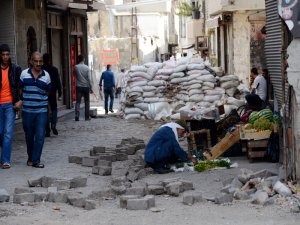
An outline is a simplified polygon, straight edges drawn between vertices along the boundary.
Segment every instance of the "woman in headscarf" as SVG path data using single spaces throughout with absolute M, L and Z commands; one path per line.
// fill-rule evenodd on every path
M 169 165 L 170 164 L 178 162 L 178 160 L 184 161 L 191 160 L 194 164 L 197 163 L 197 159 L 188 154 L 180 147 L 178 139 L 179 137 L 183 137 L 186 131 L 188 130 L 185 121 L 181 120 L 176 121 L 168 123 L 160 127 L 153 135 L 146 146 L 144 155 L 144 159 L 148 166 L 154 169 L 155 172 L 160 173 L 166 173 L 170 172 Z

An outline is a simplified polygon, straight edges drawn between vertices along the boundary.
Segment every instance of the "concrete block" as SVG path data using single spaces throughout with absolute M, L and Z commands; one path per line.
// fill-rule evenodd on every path
M 180 188 L 180 192 L 188 191 L 193 190 L 194 190 L 194 188 L 193 183 L 188 181 L 182 180 L 179 181 L 183 183 L 182 184 Z
M 97 203 L 96 201 L 88 199 L 85 200 L 84 209 L 89 210 L 91 210 L 96 209 Z
M 105 188 L 99 191 L 92 191 L 92 193 L 88 195 L 88 198 L 91 199 L 95 199 L 110 198 L 114 198 L 116 197 L 116 193 L 110 188 Z
M 131 210 L 145 210 L 149 209 L 149 204 L 147 199 L 141 198 L 139 199 L 128 199 L 127 201 L 127 205 L 126 209 Z
M 111 181 L 111 185 L 116 186 L 120 186 L 124 184 L 126 181 L 127 183 L 127 179 L 126 176 L 121 176 L 119 177 L 113 177 Z
M 145 196 L 146 191 L 145 187 L 137 186 L 136 187 L 132 187 L 127 189 L 126 191 L 126 195 L 134 195 L 141 196 Z
M 98 160 L 98 161 L 97 165 L 100 166 L 104 166 L 111 167 L 112 166 L 112 162 L 111 161 L 103 160 Z
M 175 196 L 179 196 L 179 194 L 181 190 L 182 182 L 178 181 L 176 182 L 170 183 L 167 185 L 166 186 L 166 190 L 168 195 Z
M 27 181 L 30 188 L 31 187 L 41 187 L 42 185 L 42 178 L 38 178 L 40 179 L 31 179 Z
M 231 194 L 219 193 L 217 194 L 216 194 L 214 202 L 217 204 L 221 204 L 228 203 L 233 201 L 233 195 Z
M 187 192 L 183 193 L 183 204 L 190 205 L 192 205 L 197 202 L 202 202 L 206 201 L 203 197 L 201 192 Z
M 165 180 L 158 182 L 165 187 L 166 186 L 170 183 L 176 182 L 179 181 L 179 178 L 168 178 L 170 179 L 165 179 Z
M 148 194 L 153 195 L 160 195 L 165 193 L 165 190 L 163 186 L 159 185 L 149 185 L 148 188 Z
M 75 155 L 72 155 L 68 156 L 68 162 L 71 163 L 82 164 L 82 157 L 80 156 Z
M 58 179 L 54 181 L 51 185 L 53 187 L 57 187 L 58 190 L 65 190 L 70 189 L 71 184 L 70 180 Z
M 9 202 L 10 196 L 6 189 L 0 189 L 0 203 L 3 202 Z
M 68 201 L 68 195 L 64 192 L 49 192 L 48 196 L 48 200 L 49 202 L 62 203 L 67 203 Z
M 253 198 L 251 202 L 251 203 L 255 204 L 264 205 L 268 198 L 268 194 L 266 192 L 262 191 L 257 191 L 253 196 Z
M 122 153 L 127 154 L 126 147 L 124 147 L 123 145 L 119 147 L 116 147 L 115 152 L 118 153 Z
M 123 185 L 119 186 L 111 186 L 112 190 L 114 191 L 116 195 L 121 195 L 126 193 L 126 187 Z
M 135 146 L 127 146 L 126 149 L 126 154 L 129 155 L 134 155 L 136 152 Z
M 76 177 L 70 180 L 70 188 L 72 188 L 85 187 L 87 183 L 87 179 L 86 177 L 82 177 L 78 176 L 80 177 Z
M 98 154 L 98 159 L 100 160 L 104 160 L 112 162 L 115 162 L 116 160 L 116 154 L 113 154 L 103 153 L 99 155 Z
M 57 180 L 57 178 L 51 177 L 49 177 L 43 176 L 41 180 L 42 180 L 41 185 L 42 183 L 42 187 L 47 188 L 55 185 L 52 184 Z
M 83 208 L 85 205 L 86 199 L 87 198 L 82 195 L 77 193 L 69 193 L 68 196 L 68 203 L 73 206 Z
M 29 188 L 17 187 L 14 189 L 14 194 L 29 193 L 33 193 L 33 190 Z
M 250 195 L 245 191 L 237 190 L 233 195 L 234 198 L 238 200 L 246 200 L 250 199 Z
M 58 191 L 58 188 L 56 187 L 48 187 L 47 191 L 50 192 L 54 192 L 54 193 Z
M 27 202 L 29 203 L 30 201 L 31 203 L 35 201 L 35 197 L 34 193 L 22 193 L 20 194 L 14 194 L 13 199 L 13 203 L 19 204 Z
M 144 199 L 146 199 L 148 203 L 148 207 L 150 208 L 155 207 L 155 196 L 153 195 L 148 195 L 144 196 Z
M 145 147 L 145 143 L 137 143 L 139 144 L 135 144 L 135 151 L 137 151 L 141 149 L 144 149 Z
M 120 208 L 127 208 L 127 203 L 128 199 L 136 199 L 140 198 L 140 196 L 134 195 L 122 195 L 122 197 L 121 195 L 119 199 L 120 201 Z
M 82 166 L 91 167 L 96 166 L 97 164 L 97 160 L 99 160 L 95 157 L 83 157 L 82 160 Z
M 102 146 L 94 146 L 93 149 L 94 153 L 97 154 L 101 153 L 105 153 L 106 149 L 106 147 Z
M 35 192 L 33 193 L 35 197 L 34 198 L 34 202 L 43 202 L 48 201 L 48 194 L 50 193 L 44 192 Z
M 128 160 L 128 155 L 124 153 L 117 153 L 116 156 L 116 160 L 119 161 L 124 161 Z
M 95 174 L 103 176 L 107 176 L 111 175 L 112 169 L 112 167 L 100 166 L 94 166 L 92 170 L 92 173 Z

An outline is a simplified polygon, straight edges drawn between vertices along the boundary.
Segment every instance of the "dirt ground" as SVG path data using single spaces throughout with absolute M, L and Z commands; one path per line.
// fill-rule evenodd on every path
M 44 176 L 60 178 L 72 178 L 76 176 L 88 177 L 88 186 L 75 190 L 85 194 L 100 190 L 108 185 L 112 177 L 118 173 L 113 170 L 113 175 L 104 177 L 91 174 L 91 168 L 68 163 L 68 154 L 88 155 L 88 150 L 95 146 L 101 146 L 112 147 L 120 143 L 122 138 L 135 137 L 147 141 L 159 125 L 157 122 L 145 121 L 127 121 L 112 117 L 108 117 L 76 122 L 72 118 L 58 124 L 59 135 L 46 138 L 42 159 L 46 166 L 43 170 L 26 166 L 26 146 L 22 129 L 17 128 L 12 155 L 12 168 L 8 170 L 0 170 L 0 188 L 4 188 L 12 195 L 9 203 L 0 203 L 0 225 L 87 225 L 142 225 L 146 224 L 181 225 L 192 225 L 201 224 L 218 225 L 222 224 L 227 225 L 296 225 L 300 224 L 300 213 L 290 213 L 289 202 L 267 206 L 254 205 L 247 201 L 235 201 L 229 204 L 217 205 L 211 202 L 197 203 L 191 206 L 182 205 L 182 194 L 178 197 L 171 197 L 166 195 L 155 196 L 156 206 L 160 212 L 153 212 L 149 210 L 132 211 L 119 208 L 119 199 L 101 200 L 96 209 L 90 211 L 64 204 L 44 202 L 21 206 L 22 205 L 12 203 L 12 197 L 15 187 L 27 187 L 27 180 Z M 140 182 L 156 183 L 163 180 L 176 177 L 193 182 L 195 190 L 203 192 L 203 196 L 212 197 L 222 189 L 222 181 L 240 174 L 241 167 L 257 171 L 265 168 L 278 173 L 279 164 L 260 162 L 249 163 L 245 157 L 239 158 L 231 158 L 232 163 L 237 162 L 239 166 L 231 169 L 206 171 L 202 173 L 190 172 L 171 173 L 162 175 L 154 174 L 149 175 Z M 122 169 L 122 164 L 117 166 Z

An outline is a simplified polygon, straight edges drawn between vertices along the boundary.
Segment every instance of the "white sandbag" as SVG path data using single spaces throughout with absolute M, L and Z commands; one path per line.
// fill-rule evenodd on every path
M 191 58 L 190 61 L 191 64 L 200 64 L 204 63 L 204 60 L 201 58 Z
M 203 91 L 208 90 L 213 90 L 213 87 L 206 86 L 202 86 L 202 89 Z
M 222 82 L 220 83 L 229 81 L 233 80 L 237 80 L 238 82 L 239 78 L 239 77 L 235 75 L 225 75 L 227 76 L 220 77 L 220 82 Z
M 169 99 L 168 99 L 162 96 L 161 98 L 160 96 L 158 102 L 169 102 L 171 100 Z
M 191 89 L 191 91 L 190 89 L 188 93 L 189 95 L 190 96 L 197 94 L 203 94 L 203 91 L 200 89 Z
M 124 119 L 128 120 L 131 119 L 141 119 L 141 115 L 139 114 L 127 114 L 129 115 L 125 115 Z
M 201 71 L 201 75 L 207 75 L 211 74 L 209 71 L 204 69 L 204 70 Z
M 190 93 L 186 90 L 181 90 L 177 93 L 182 94 L 188 95 Z
M 132 88 L 136 86 L 140 86 L 140 87 L 145 85 L 149 82 L 145 80 L 143 81 L 139 81 L 133 82 L 129 84 L 129 87 Z
M 165 86 L 166 85 L 166 81 L 160 80 L 151 80 L 153 81 L 149 81 L 148 84 L 148 85 L 157 87 L 160 86 Z
M 155 92 L 157 93 L 163 91 L 165 91 L 166 87 L 167 86 L 158 86 L 157 88 L 156 86 L 156 91 Z
M 133 107 L 128 108 L 130 107 L 126 107 L 125 110 L 125 114 L 143 114 L 143 110 L 139 109 L 141 108 Z
M 170 104 L 166 102 L 157 102 L 155 103 L 150 103 L 148 106 L 149 115 L 151 119 L 158 120 L 165 119 L 171 115 L 173 110 Z
M 156 87 L 154 86 L 147 85 L 142 87 L 143 91 L 155 91 L 156 89 Z
M 205 66 L 202 62 L 201 64 L 188 64 L 187 69 L 188 70 L 202 70 L 206 67 Z
M 143 92 L 143 96 L 144 98 L 155 97 L 155 95 L 156 97 L 155 92 Z
M 136 77 L 142 77 L 148 80 L 151 80 L 152 79 L 152 75 L 151 77 L 148 73 L 144 72 L 136 71 L 138 72 L 129 73 L 129 76 L 133 78 Z
M 132 67 L 131 65 L 130 71 L 134 72 L 138 71 L 145 72 L 147 71 L 147 68 L 143 66 L 133 65 Z
M 199 102 L 203 100 L 204 96 L 203 94 L 196 94 L 189 97 L 189 99 L 190 101 L 195 102 Z
M 215 83 L 216 82 L 216 78 L 212 75 L 204 75 L 197 77 L 197 80 L 200 80 L 204 82 L 210 82 Z
M 211 102 L 201 101 L 202 102 L 198 102 L 197 105 L 196 103 L 197 107 L 202 108 L 200 107 L 208 108 L 212 106 L 212 103 Z
M 147 70 L 147 74 L 148 74 L 153 78 L 159 69 L 159 67 L 155 66 L 151 66 L 153 67 L 149 67 Z
M 192 75 L 196 74 L 200 76 L 202 75 L 202 70 L 189 70 L 191 71 L 187 71 L 187 75 Z
M 231 80 L 233 81 L 227 81 L 220 84 L 220 88 L 221 87 L 225 89 L 234 88 L 232 87 L 237 87 L 239 85 L 239 81 L 235 80 Z
M 174 56 L 173 56 L 168 60 L 163 62 L 163 68 L 167 69 L 176 67 L 176 62 Z
M 152 103 L 160 101 L 159 100 L 159 98 L 157 97 L 150 97 L 148 98 L 144 98 L 144 102 L 148 103 Z
M 180 118 L 180 113 L 176 113 L 172 115 L 171 114 L 171 119 L 174 120 L 179 120 Z
M 207 86 L 213 88 L 215 87 L 215 83 L 211 82 L 209 82 L 205 81 L 205 83 L 204 81 L 202 85 L 205 86 Z
M 235 105 L 239 107 L 245 104 L 245 100 L 240 100 L 233 97 L 229 97 L 226 99 L 226 103 L 231 105 Z
M 221 95 L 225 94 L 225 89 L 219 87 L 215 87 L 217 88 L 210 90 L 206 90 L 204 91 L 205 95 Z
M 228 115 L 233 109 L 237 109 L 238 107 L 234 105 L 226 105 L 225 103 L 224 107 L 225 115 Z
M 235 87 L 231 88 L 225 90 L 227 91 L 225 91 L 227 95 L 233 97 L 237 89 L 238 88 Z
M 159 69 L 157 72 L 157 74 L 161 74 L 168 75 L 172 74 L 174 71 L 174 69 L 172 68 L 161 68 L 163 69 Z
M 220 100 L 221 96 L 219 95 L 208 95 L 204 97 L 203 101 L 210 102 L 212 103 L 216 101 Z
M 174 96 L 176 97 L 175 98 L 179 100 L 181 100 L 185 102 L 188 102 L 189 100 L 189 96 L 187 95 L 182 94 L 178 94 Z
M 135 86 L 131 88 L 128 90 L 129 93 L 134 92 L 143 92 L 143 91 L 142 87 L 138 86 Z
M 142 81 L 147 81 L 149 80 L 143 77 L 129 77 L 127 84 L 128 83 L 129 84 L 133 82 Z
M 182 65 L 187 65 L 189 63 L 190 59 L 190 57 L 182 57 L 178 59 L 176 63 L 177 66 Z
M 193 86 L 191 85 L 197 84 L 201 84 L 201 86 L 203 82 L 199 80 L 195 79 L 193 80 L 191 80 L 186 83 L 186 85 Z
M 179 65 L 174 68 L 174 73 L 182 72 L 186 70 L 187 68 L 187 66 L 185 65 Z
M 153 80 L 165 80 L 165 81 L 169 79 L 169 76 L 167 75 L 155 75 Z
M 182 77 L 180 78 L 174 78 L 169 82 L 172 84 L 179 84 L 183 82 L 186 82 L 188 80 L 187 77 Z
M 130 98 L 134 97 L 138 97 L 142 96 L 142 93 L 140 92 L 128 92 L 127 96 L 128 94 L 128 97 L 132 97 Z
M 197 84 L 194 84 L 189 87 L 188 86 L 188 90 L 195 89 L 199 89 L 203 86 L 199 83 L 195 83 Z
M 182 72 L 176 72 L 172 74 L 168 77 L 171 79 L 176 78 L 180 78 L 185 76 L 186 75 Z
M 147 62 L 149 63 L 145 63 L 144 66 L 148 68 L 152 67 L 156 67 L 160 69 L 161 68 L 163 67 L 163 63 L 157 62 Z
M 197 79 L 200 75 L 201 77 L 201 74 L 195 74 L 197 73 L 189 75 L 187 77 L 189 81 Z
M 140 109 L 144 111 L 148 110 L 148 103 L 137 103 L 133 105 L 135 106 L 135 107 Z

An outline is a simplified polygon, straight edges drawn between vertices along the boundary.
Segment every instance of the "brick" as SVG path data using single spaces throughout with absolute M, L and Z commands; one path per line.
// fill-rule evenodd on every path
M 69 155 L 68 157 L 68 161 L 69 163 L 82 164 L 82 157 L 81 156 L 73 155 Z
M 31 187 L 41 187 L 42 185 L 42 178 L 38 178 L 40 179 L 31 179 L 27 181 L 30 188 Z
M 105 153 L 98 155 L 98 159 L 100 160 L 104 160 L 112 162 L 115 162 L 116 160 L 116 154 L 112 154 Z
M 163 186 L 159 185 L 149 185 L 148 188 L 148 193 L 151 195 L 160 195 L 165 193 L 165 190 Z
M 71 183 L 70 180 L 58 179 L 54 181 L 51 185 L 53 187 L 57 187 L 58 190 L 65 190 L 70 189 L 71 184 L 69 183 Z
M 48 201 L 48 194 L 50 193 L 44 192 L 36 192 L 32 193 L 34 194 L 34 202 L 43 202 Z
M 215 196 L 215 200 L 214 200 L 216 204 L 221 204 L 228 203 L 233 201 L 233 195 L 231 194 L 219 193 Z
M 133 195 L 122 195 L 122 197 L 121 195 L 119 199 L 120 201 L 120 208 L 127 208 L 127 203 L 128 199 L 137 199 L 141 196 Z
M 147 199 L 141 198 L 139 199 L 128 199 L 127 201 L 127 205 L 126 209 L 131 210 L 145 210 L 149 209 L 149 204 Z
M 92 191 L 91 195 L 90 193 L 88 197 L 90 199 L 94 199 L 109 198 L 115 198 L 116 196 L 116 195 L 112 189 L 110 188 L 105 188 L 99 191 Z
M 35 197 L 34 193 L 22 193 L 20 194 L 14 194 L 13 199 L 13 203 L 19 204 L 27 202 L 31 202 L 31 203 L 35 201 Z
M 69 193 L 68 196 L 68 201 L 70 205 L 77 207 L 83 208 L 85 205 L 86 197 L 83 196 L 83 195 L 76 193 Z
M 4 189 L 0 189 L 0 203 L 3 202 L 9 202 L 10 196 L 8 192 L 6 192 L 8 191 Z
M 138 187 L 132 187 L 127 189 L 126 191 L 126 195 L 134 195 L 141 196 L 145 196 L 146 190 L 145 192 L 145 187 L 141 187 L 137 186 Z
M 180 192 L 188 191 L 193 190 L 194 190 L 194 188 L 193 183 L 188 181 L 182 180 L 179 181 L 182 183 L 182 184 L 180 188 Z
M 116 156 L 116 160 L 119 161 L 124 161 L 128 160 L 128 155 L 124 153 L 117 153 Z
M 96 201 L 88 199 L 86 199 L 84 205 L 84 209 L 89 210 L 91 210 L 96 209 L 97 203 Z
M 106 176 L 111 175 L 112 169 L 112 167 L 100 166 L 94 166 L 92 170 L 92 173 L 95 174 L 103 176 Z
M 151 208 L 151 207 L 155 207 L 155 199 L 154 195 L 147 195 L 143 198 L 146 199 L 148 203 L 148 207 Z
M 96 164 L 97 166 L 97 160 L 99 160 L 95 157 L 83 157 L 82 160 L 82 166 L 91 167 L 95 166 Z
M 181 188 L 182 182 L 177 181 L 177 182 L 170 183 L 167 185 L 166 186 L 166 190 L 168 195 L 175 196 L 179 196 L 179 194 L 181 190 Z
M 33 190 L 29 188 L 17 187 L 14 189 L 14 194 L 29 193 L 33 193 Z
M 49 192 L 48 196 L 48 200 L 49 202 L 62 203 L 67 203 L 68 201 L 68 195 L 64 192 Z
M 206 200 L 202 197 L 202 193 L 200 192 L 185 192 L 183 195 L 183 204 L 190 205 L 192 205 L 197 202 L 203 202 Z
M 70 180 L 70 188 L 72 188 L 85 187 L 87 183 L 87 178 L 85 177 L 76 177 Z
M 47 188 L 51 186 L 53 186 L 53 184 L 56 180 L 58 178 L 50 177 L 43 176 L 41 180 L 42 180 L 41 185 L 42 183 L 42 187 Z

